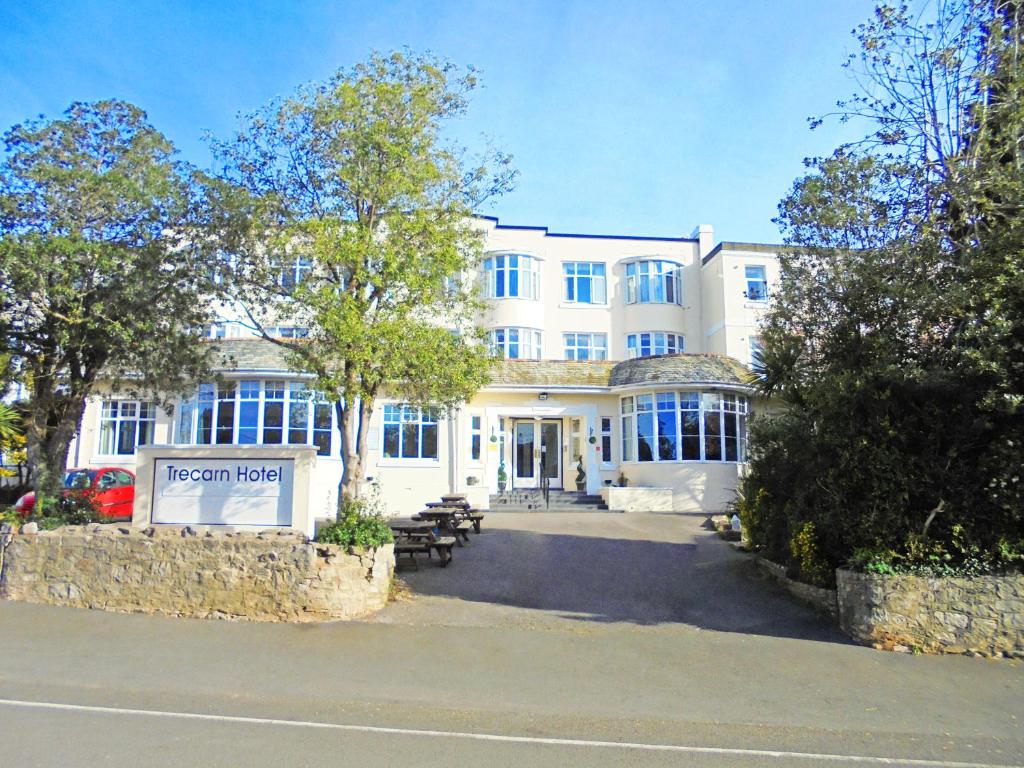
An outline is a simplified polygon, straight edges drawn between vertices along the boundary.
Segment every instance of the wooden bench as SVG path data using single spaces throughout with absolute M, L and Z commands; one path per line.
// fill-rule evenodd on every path
M 407 533 L 396 537 L 394 548 L 397 566 L 402 555 L 407 555 L 411 564 L 418 570 L 418 563 L 415 557 L 416 553 L 426 553 L 429 559 L 432 555 L 432 551 L 437 551 L 440 558 L 440 566 L 445 568 L 452 559 L 452 549 L 456 542 L 456 538 L 449 536 L 435 536 L 431 530 L 424 533 Z

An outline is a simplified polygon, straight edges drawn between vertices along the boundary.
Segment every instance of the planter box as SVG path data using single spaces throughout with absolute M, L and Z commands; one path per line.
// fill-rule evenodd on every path
M 600 495 L 610 510 L 624 512 L 673 512 L 673 492 L 671 488 L 646 487 L 631 487 L 604 486 L 600 490 Z

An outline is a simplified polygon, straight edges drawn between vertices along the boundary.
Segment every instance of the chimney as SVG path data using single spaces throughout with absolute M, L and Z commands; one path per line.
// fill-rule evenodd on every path
M 701 224 L 693 230 L 690 238 L 699 241 L 699 255 L 701 260 L 710 253 L 714 246 L 714 233 L 712 225 L 708 224 Z

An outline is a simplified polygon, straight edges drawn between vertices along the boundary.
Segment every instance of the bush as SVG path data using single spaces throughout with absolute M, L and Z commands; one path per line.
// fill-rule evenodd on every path
M 794 575 L 800 580 L 816 586 L 827 587 L 834 586 L 834 571 L 821 555 L 814 523 L 806 522 L 790 542 L 791 566 Z
M 394 541 L 392 532 L 381 512 L 379 487 L 374 484 L 366 498 L 343 501 L 340 507 L 337 520 L 320 529 L 316 536 L 316 542 L 333 544 L 345 547 L 374 548 Z

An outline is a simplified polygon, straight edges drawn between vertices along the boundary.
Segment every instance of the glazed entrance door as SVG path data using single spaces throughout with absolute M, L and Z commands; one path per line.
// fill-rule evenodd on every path
M 512 486 L 516 488 L 538 488 L 542 477 L 548 478 L 551 487 L 561 488 L 561 443 L 560 439 L 561 425 L 560 421 L 544 421 L 524 420 L 514 422 L 514 440 Z

